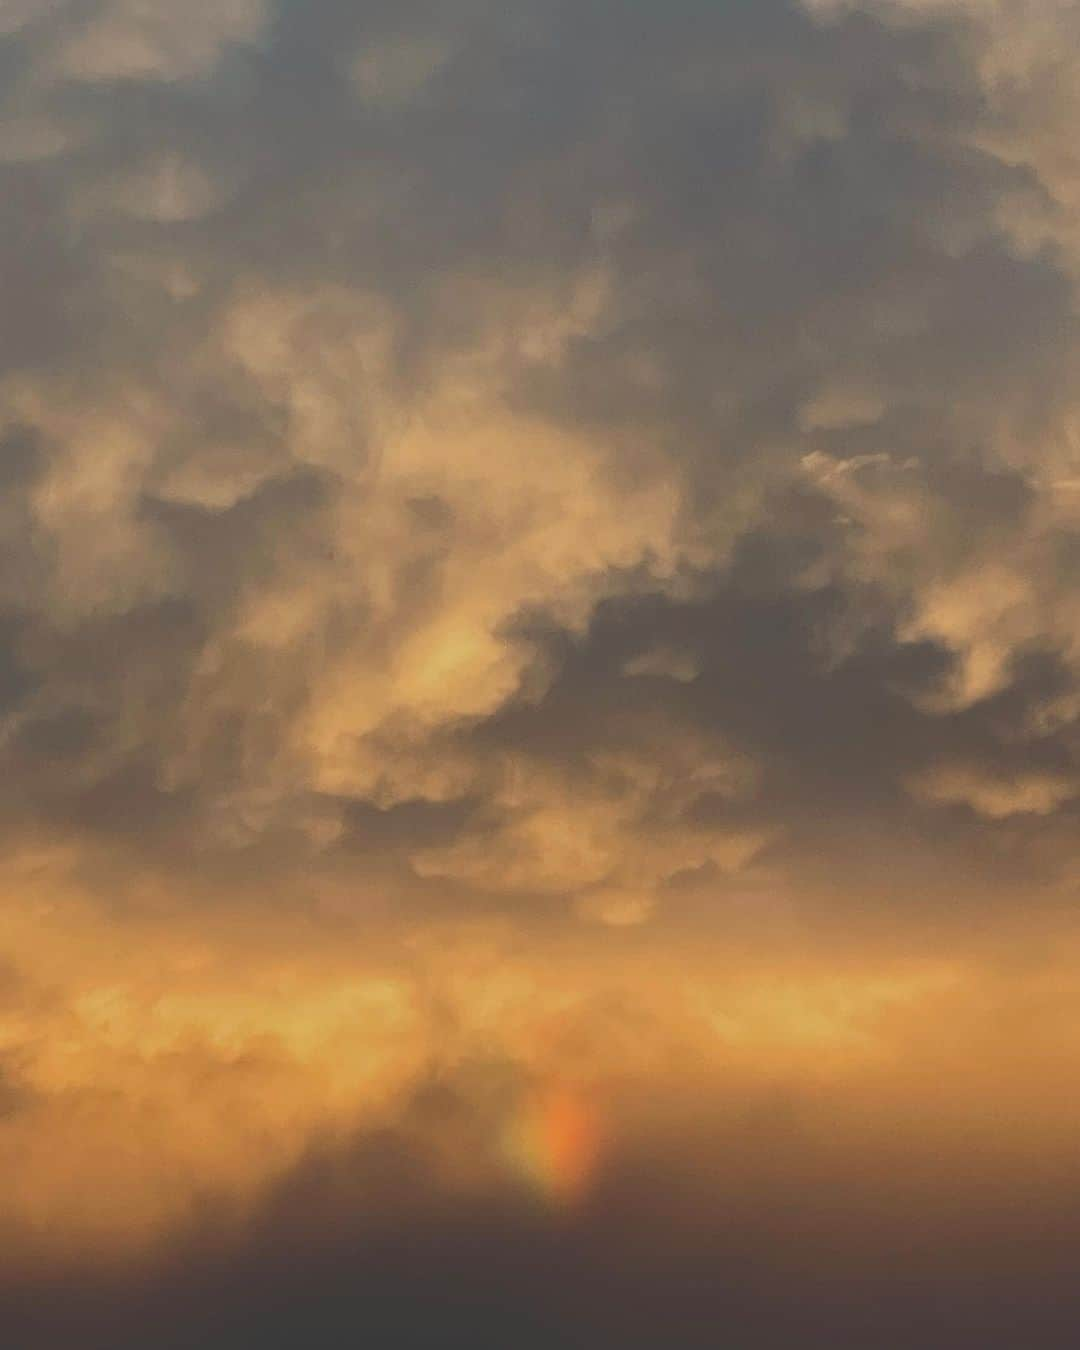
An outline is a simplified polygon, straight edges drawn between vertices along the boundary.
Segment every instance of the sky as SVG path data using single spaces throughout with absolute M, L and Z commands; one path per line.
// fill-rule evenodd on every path
M 14 1350 L 414 1350 L 728 1350 L 1073 1348 L 1080 1333 L 1080 1077 L 1080 5 L 1064 0 L 0 0 L 0 1317 Z

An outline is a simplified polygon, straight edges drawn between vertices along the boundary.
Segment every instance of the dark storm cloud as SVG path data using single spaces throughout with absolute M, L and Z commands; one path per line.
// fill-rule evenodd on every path
M 38 278 L 5 325 L 29 343 L 8 386 L 11 436 L 36 447 L 37 473 L 14 492 L 9 548 L 18 553 L 29 678 L 41 683 L 7 743 L 29 777 L 62 773 L 91 816 L 137 824 L 140 795 L 159 817 L 195 812 L 178 840 L 216 820 L 235 843 L 311 808 L 331 820 L 346 801 L 479 800 L 481 821 L 499 816 L 500 770 L 477 761 L 471 727 L 544 686 L 526 642 L 499 650 L 529 611 L 576 628 L 605 594 L 699 585 L 709 592 L 748 548 L 790 558 L 768 594 L 739 593 L 752 632 L 778 622 L 781 648 L 740 647 L 735 677 L 760 689 L 790 673 L 773 718 L 721 707 L 722 682 L 703 675 L 716 709 L 690 726 L 734 724 L 742 753 L 830 774 L 839 805 L 860 802 L 873 775 L 896 801 L 914 742 L 949 736 L 937 710 L 918 718 L 892 688 L 921 650 L 947 669 L 939 702 L 966 705 L 1002 691 L 1027 648 L 1063 655 L 1071 574 L 1054 539 L 1042 447 L 1070 415 L 1076 329 L 1061 252 L 1018 242 L 1013 220 L 1046 211 L 1055 183 L 981 142 L 1002 133 L 979 60 L 997 34 L 946 6 L 905 25 L 895 9 L 820 17 L 781 2 L 714 6 L 226 6 L 204 33 L 120 4 L 85 12 L 32 6 L 12 21 L 7 153 L 20 211 L 12 220 L 12 276 Z M 617 825 L 589 863 L 537 878 L 526 861 L 512 890 L 624 883 L 604 861 Z M 394 663 L 429 664 L 448 659 L 465 687 L 444 699 L 400 689 Z M 543 516 L 586 496 L 578 530 L 601 535 L 597 548 L 550 546 Z M 978 804 L 979 765 L 1010 752 L 980 743 L 940 798 Z M 967 591 L 989 558 L 1027 619 Z M 659 715 L 680 719 L 700 696 L 678 681 L 650 687 Z M 1063 805 L 1070 794 L 1071 755 L 1060 730 L 1053 787 L 1029 800 Z M 818 662 L 831 628 L 842 628 L 852 660 Z M 60 330 L 94 316 L 94 343 L 63 344 Z M 547 502 L 536 499 L 546 457 L 565 466 Z M 459 442 L 487 424 L 475 466 L 460 463 Z M 113 811 L 112 778 L 146 787 Z M 368 712 L 344 710 L 349 687 L 367 684 Z M 768 834 L 786 829 L 797 802 L 759 823 Z M 414 450 L 410 428 L 427 422 L 434 433 Z M 413 499 L 438 504 L 430 520 L 413 513 Z M 802 515 L 776 505 L 795 491 Z

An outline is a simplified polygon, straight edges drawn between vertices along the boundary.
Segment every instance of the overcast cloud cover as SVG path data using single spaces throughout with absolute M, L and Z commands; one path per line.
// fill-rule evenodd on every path
M 1067 1255 L 1077 1241 L 1080 837 L 1080 5 L 1052 0 L 0 0 L 0 1269 L 0 1300 L 23 1346 L 234 1346 L 681 1345 L 1075 1345 Z

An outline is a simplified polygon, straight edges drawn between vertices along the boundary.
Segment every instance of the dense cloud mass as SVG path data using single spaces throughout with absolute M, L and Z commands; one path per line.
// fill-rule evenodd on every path
M 326 1346 L 379 1329 L 380 1344 L 739 1346 L 823 1343 L 1072 1345 L 1062 1253 L 1076 1232 L 1073 1065 L 1080 1034 L 1074 906 L 1080 892 L 1080 150 L 1080 6 L 1065 0 L 4 0 L 0 12 L 0 1172 L 0 1301 L 26 1345 L 178 1346 Z M 1042 1266 L 1022 1238 L 1046 1234 Z

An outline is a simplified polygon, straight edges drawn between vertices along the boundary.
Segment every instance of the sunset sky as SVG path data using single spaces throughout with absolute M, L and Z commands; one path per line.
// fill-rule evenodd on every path
M 1080 0 L 0 0 L 0 1345 L 36 1350 L 1076 1350 L 1080 1331 Z

